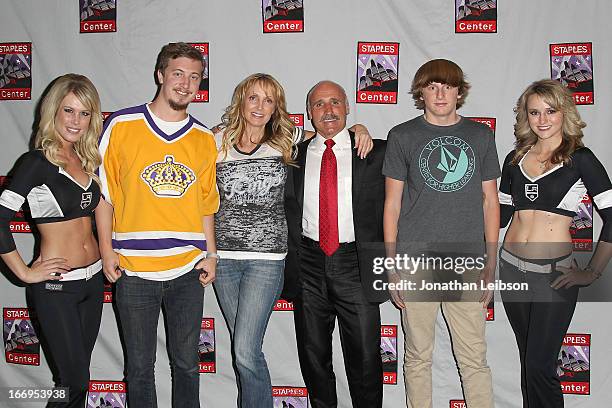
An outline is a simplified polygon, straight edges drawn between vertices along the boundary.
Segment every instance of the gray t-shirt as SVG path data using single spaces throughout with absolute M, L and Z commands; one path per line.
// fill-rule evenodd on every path
M 217 146 L 219 152 L 216 165 L 216 177 L 220 200 L 219 210 L 215 215 L 215 231 L 218 253 L 224 259 L 258 259 L 281 260 L 287 256 L 287 227 L 284 206 L 284 190 L 288 171 L 287 166 L 283 161 L 282 153 L 266 143 L 260 145 L 250 153 L 242 152 L 233 145 L 225 155 L 221 149 L 223 136 L 222 132 L 215 135 Z M 300 128 L 296 128 L 293 136 L 295 145 L 303 140 L 304 134 Z
M 461 117 L 458 123 L 450 126 L 437 126 L 429 123 L 421 116 L 392 128 L 388 135 L 387 147 L 383 170 L 385 176 L 405 182 L 398 228 L 397 242 L 422 243 L 429 247 L 438 243 L 453 243 L 458 252 L 473 252 L 474 244 L 480 251 L 484 243 L 484 228 L 482 182 L 500 177 L 500 170 L 494 137 L 491 131 L 485 125 Z

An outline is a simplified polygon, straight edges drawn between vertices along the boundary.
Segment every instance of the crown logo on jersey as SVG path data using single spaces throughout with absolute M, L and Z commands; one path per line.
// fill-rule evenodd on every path
M 183 195 L 196 178 L 194 172 L 186 166 L 180 163 L 176 162 L 172 155 L 167 155 L 164 162 L 157 162 L 146 167 L 141 174 L 142 179 L 148 184 L 151 189 L 157 196 L 168 197 L 177 197 Z

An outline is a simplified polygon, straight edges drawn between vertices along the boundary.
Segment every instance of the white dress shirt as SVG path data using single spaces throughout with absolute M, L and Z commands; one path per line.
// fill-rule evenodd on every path
M 335 144 L 332 149 L 336 157 L 338 182 L 338 217 L 339 243 L 355 242 L 355 237 L 353 221 L 352 196 L 352 156 L 350 136 L 346 128 L 333 137 Z M 326 148 L 324 143 L 326 139 L 317 133 L 308 146 L 306 158 L 304 181 L 304 194 L 302 223 L 303 235 L 315 241 L 319 241 L 319 191 L 322 156 Z

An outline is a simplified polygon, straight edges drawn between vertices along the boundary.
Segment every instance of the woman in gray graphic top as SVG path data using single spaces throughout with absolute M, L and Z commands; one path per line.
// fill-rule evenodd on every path
M 305 138 L 305 132 L 295 127 L 287 112 L 283 87 L 271 76 L 266 74 L 253 74 L 246 78 L 235 88 L 231 102 L 222 118 L 223 130 L 215 134 L 219 154 L 217 161 L 217 183 L 220 196 L 220 209 L 214 218 L 219 258 L 215 288 L 220 305 L 227 322 L 232 340 L 239 390 L 239 406 L 246 408 L 269 407 L 273 405 L 270 375 L 262 350 L 263 339 L 272 309 L 282 290 L 284 262 L 287 251 L 287 228 L 284 209 L 284 190 L 288 165 L 293 165 L 294 146 Z M 366 154 L 372 147 L 371 138 L 364 132 L 360 145 Z

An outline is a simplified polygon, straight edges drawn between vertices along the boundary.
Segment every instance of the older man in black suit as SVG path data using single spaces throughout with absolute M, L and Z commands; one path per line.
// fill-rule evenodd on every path
M 345 366 L 353 407 L 374 408 L 382 406 L 382 364 L 380 354 L 380 320 L 379 303 L 388 299 L 385 291 L 374 291 L 373 282 L 373 263 L 374 256 L 384 256 L 382 223 L 384 198 L 384 178 L 382 168 L 386 143 L 382 140 L 374 140 L 374 148 L 365 159 L 359 159 L 354 148 L 354 134 L 346 128 L 346 118 L 349 112 L 345 90 L 333 81 L 321 81 L 310 90 L 307 100 L 307 112 L 317 133 L 315 137 L 298 146 L 297 168 L 291 168 L 286 185 L 286 212 L 289 231 L 289 250 L 286 262 L 286 280 L 284 297 L 295 301 L 294 315 L 300 364 L 313 408 L 329 408 L 338 406 L 332 362 L 332 333 L 338 317 Z

